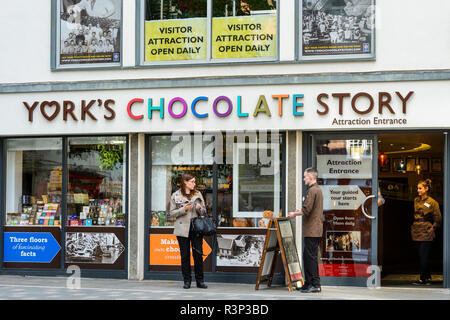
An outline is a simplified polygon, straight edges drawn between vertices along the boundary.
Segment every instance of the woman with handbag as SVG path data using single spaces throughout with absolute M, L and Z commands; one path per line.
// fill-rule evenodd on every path
M 431 276 L 429 268 L 429 256 L 432 243 L 435 237 L 435 231 L 440 225 L 442 218 L 438 202 L 429 196 L 431 189 L 431 179 L 427 179 L 418 182 L 417 188 L 418 196 L 414 200 L 414 221 L 411 227 L 411 233 L 412 239 L 415 243 L 418 250 L 420 263 L 420 279 L 414 282 L 415 285 L 431 285 Z
M 171 195 L 169 217 L 176 217 L 174 233 L 177 238 L 180 250 L 181 258 L 181 265 L 184 282 L 183 289 L 189 289 L 191 285 L 190 245 L 192 243 L 194 263 L 194 269 L 197 287 L 206 289 L 207 285 L 204 282 L 202 245 L 203 243 L 203 236 L 193 231 L 192 219 L 199 216 L 205 216 L 207 213 L 205 202 L 201 193 L 196 190 L 196 180 L 194 176 L 188 173 L 184 173 L 181 178 L 181 188 Z

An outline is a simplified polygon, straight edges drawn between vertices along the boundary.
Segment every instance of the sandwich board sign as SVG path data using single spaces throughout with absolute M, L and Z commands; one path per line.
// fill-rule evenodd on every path
M 304 283 L 302 272 L 291 224 L 289 218 L 276 218 L 269 222 L 266 238 L 259 268 L 255 290 L 258 290 L 261 283 L 266 281 L 269 288 L 271 286 L 278 257 L 281 256 L 283 264 L 289 291 L 292 291 L 294 285 L 298 287 L 302 286 Z

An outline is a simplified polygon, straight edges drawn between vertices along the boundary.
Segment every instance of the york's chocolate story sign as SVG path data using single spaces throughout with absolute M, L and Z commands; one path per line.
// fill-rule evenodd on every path
M 253 102 L 249 102 L 250 98 L 237 95 L 233 97 L 221 96 L 210 98 L 206 96 L 198 96 L 191 101 L 182 97 L 167 99 L 163 97 L 144 99 L 140 97 L 134 98 L 128 101 L 127 105 L 122 107 L 122 111 L 117 110 L 115 99 L 97 99 L 73 101 L 69 100 L 57 101 L 22 101 L 28 115 L 28 121 L 33 122 L 36 117 L 41 116 L 50 122 L 60 119 L 64 121 L 96 121 L 102 118 L 108 121 L 116 119 L 116 112 L 126 112 L 128 117 L 135 121 L 153 120 L 155 118 L 163 119 L 169 117 L 175 119 L 183 118 L 190 112 L 196 118 L 206 118 L 210 117 L 225 118 L 232 116 L 239 118 L 267 118 L 290 116 L 301 120 L 310 109 L 303 94 L 276 94 L 272 95 L 261 95 L 254 97 Z M 331 125 L 336 126 L 343 125 L 348 126 L 378 124 L 402 125 L 408 122 L 403 116 L 407 114 L 408 104 L 415 91 L 404 93 L 397 91 L 392 93 L 382 92 L 371 94 L 366 92 L 348 93 L 319 93 L 311 104 L 319 116 L 326 116 L 333 110 L 340 115 L 333 118 Z M 379 116 L 389 116 L 389 118 L 383 118 Z M 350 119 L 344 118 L 351 115 Z M 398 114 L 401 118 L 395 118 Z

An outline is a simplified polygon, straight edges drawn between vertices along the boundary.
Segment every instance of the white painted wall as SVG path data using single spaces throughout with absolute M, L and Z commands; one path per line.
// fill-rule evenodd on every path
M 377 0 L 376 60 L 360 62 L 308 63 L 296 63 L 220 66 L 152 68 L 135 69 L 135 0 L 124 0 L 123 60 L 125 69 L 121 70 L 89 71 L 64 71 L 52 72 L 50 68 L 51 16 L 50 0 L 18 0 L 0 2 L 0 37 L 1 41 L 0 60 L 0 83 L 21 83 L 55 81 L 102 80 L 108 79 L 175 78 L 210 76 L 224 76 L 315 73 L 344 72 L 357 72 L 403 70 L 450 69 L 450 20 L 447 15 L 450 10 L 450 0 L 435 0 L 427 2 L 422 0 Z M 295 53 L 294 21 L 295 13 L 293 0 L 282 0 L 280 4 L 280 61 L 292 61 Z

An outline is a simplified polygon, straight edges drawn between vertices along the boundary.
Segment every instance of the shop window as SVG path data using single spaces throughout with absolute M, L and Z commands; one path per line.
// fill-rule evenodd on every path
M 151 210 L 149 240 L 149 270 L 173 271 L 180 267 L 180 259 L 176 237 L 172 233 L 175 221 L 167 217 L 171 194 L 180 188 L 180 178 L 183 173 L 188 172 L 196 176 L 197 188 L 202 194 L 206 202 L 208 213 L 218 222 L 217 251 L 213 252 L 213 240 L 209 237 L 205 237 L 203 244 L 205 271 L 212 272 L 214 264 L 216 272 L 257 272 L 264 244 L 266 228 L 270 218 L 282 216 L 281 207 L 281 149 L 282 135 L 278 133 L 256 132 L 237 133 L 231 132 L 216 132 L 200 134 L 178 134 L 150 137 L 151 163 L 151 182 L 148 187 L 151 194 L 150 206 Z
M 277 56 L 277 25 L 276 0 L 251 0 L 241 1 L 213 0 L 212 39 L 212 59 L 274 58 Z
M 277 56 L 277 5 L 276 0 L 249 0 L 245 1 L 231 0 L 208 0 L 202 1 L 180 0 L 146 0 L 141 2 L 141 22 L 140 27 L 143 44 L 140 49 L 141 59 L 141 64 L 148 65 L 175 63 L 203 63 L 228 61 L 275 60 Z
M 68 139 L 68 182 L 67 205 L 67 226 L 125 226 L 125 213 L 126 207 L 124 201 L 125 189 L 126 137 L 78 137 Z
M 151 209 L 152 213 L 151 222 L 151 227 L 174 226 L 174 221 L 167 218 L 167 213 L 171 194 L 179 188 L 180 178 L 183 173 L 190 172 L 196 177 L 197 187 L 202 193 L 207 204 L 209 213 L 212 214 L 213 200 L 213 189 L 217 188 L 217 220 L 220 227 L 267 227 L 268 220 L 272 217 L 277 217 L 281 215 L 281 191 L 280 134 L 265 135 L 253 133 L 249 135 L 239 134 L 189 135 L 151 136 L 152 159 L 151 182 Z M 213 174 L 217 173 L 217 186 L 213 185 Z M 215 160 L 217 169 L 213 165 Z
M 227 135 L 223 145 L 223 159 L 218 159 L 218 193 L 217 214 L 220 227 L 267 227 L 270 218 L 282 216 L 281 207 L 281 150 L 280 146 L 282 137 L 279 133 L 266 134 L 256 133 Z
M 20 225 L 61 226 L 62 167 L 62 139 L 58 138 L 45 138 L 39 139 L 8 139 L 6 145 L 7 154 L 6 159 L 6 226 L 13 226 Z
M 207 141 L 203 142 L 203 135 L 198 135 L 192 136 L 188 134 L 179 134 L 181 135 L 163 136 L 151 136 L 152 152 L 151 189 L 151 213 L 152 211 L 151 224 L 152 227 L 161 227 L 174 226 L 175 219 L 166 218 L 169 207 L 170 195 L 180 188 L 180 180 L 183 173 L 192 173 L 196 178 L 197 189 L 201 192 L 205 200 L 208 207 L 208 211 L 211 213 L 212 203 L 213 156 L 210 148 L 208 153 L 207 145 Z
M 145 0 L 145 18 L 144 27 L 145 55 L 144 62 L 167 61 L 194 60 L 206 60 L 207 56 L 207 12 L 206 1 L 197 1 L 175 0 L 171 1 L 157 0 Z

